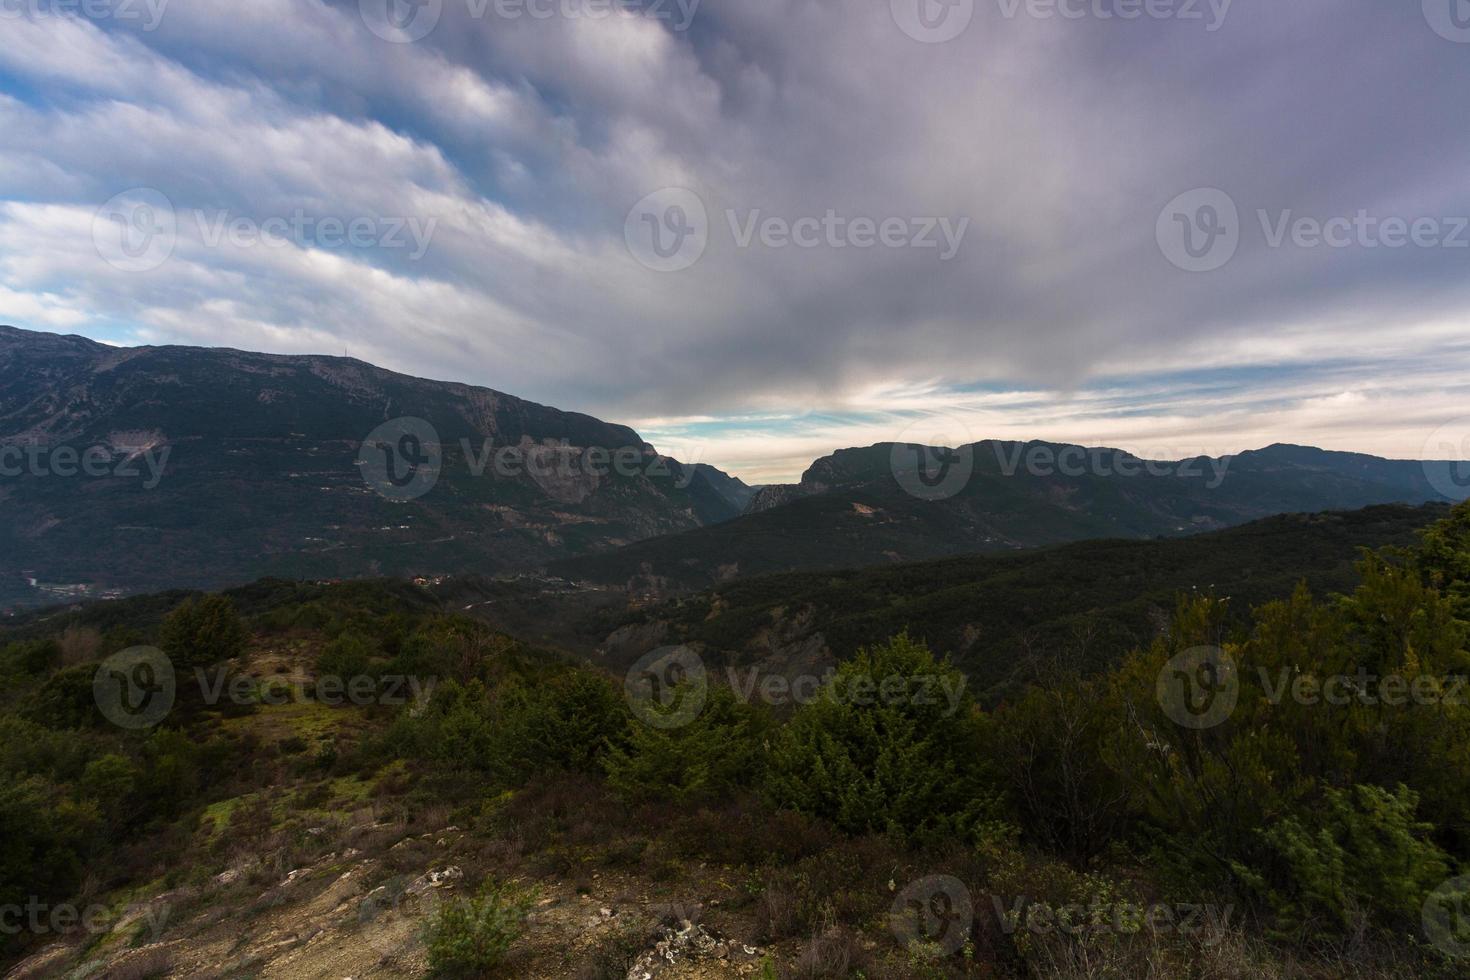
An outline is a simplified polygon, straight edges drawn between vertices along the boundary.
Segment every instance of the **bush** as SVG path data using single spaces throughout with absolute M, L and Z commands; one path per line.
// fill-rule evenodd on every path
M 476 680 L 493 683 L 520 647 L 509 637 L 489 631 L 483 624 L 463 618 L 446 616 L 430 619 L 401 640 L 386 636 L 386 648 L 396 655 L 385 671 L 394 674 L 453 679 L 463 684 Z M 372 635 L 381 636 L 380 630 L 375 628 Z
M 613 928 L 604 934 L 592 949 L 576 975 L 576 980 L 625 980 L 639 958 L 658 938 L 658 931 L 647 925 L 634 923 Z
M 504 883 L 487 882 L 476 897 L 446 902 L 438 907 L 425 929 L 425 939 L 431 971 L 435 976 L 454 978 L 480 977 L 502 964 L 510 948 L 523 932 L 525 919 L 532 902 L 532 894 L 514 890 Z
M 76 805 L 39 777 L 17 781 L 0 780 L 0 888 L 0 905 L 23 907 L 30 898 L 49 901 L 62 898 L 76 887 L 101 825 L 94 808 L 89 805 Z M 16 935 L 0 935 L 0 955 L 8 955 L 10 944 L 20 941 Z
M 712 687 L 700 716 L 687 725 L 667 729 L 650 726 L 636 719 L 630 722 L 626 747 L 612 746 L 603 762 L 611 789 L 630 802 L 669 801 L 679 804 L 727 799 L 740 787 L 758 784 L 763 764 L 762 742 L 769 726 L 765 714 L 738 700 L 727 687 Z
M 370 667 L 370 662 L 376 651 L 370 639 L 357 632 L 345 632 L 328 643 L 318 658 L 316 668 L 318 678 L 328 676 L 347 679 L 368 675 Z
M 1470 500 L 1457 506 L 1449 517 L 1426 530 L 1416 557 L 1418 567 L 1428 584 L 1436 588 L 1454 604 L 1461 619 L 1470 619 Z
M 96 667 L 75 666 L 61 669 L 49 677 L 24 703 L 23 714 L 38 723 L 53 729 L 71 729 L 106 725 L 106 720 L 97 709 L 93 685 Z
M 825 818 L 851 833 L 888 832 L 910 839 L 951 834 L 966 837 L 999 811 L 996 796 L 982 776 L 981 727 L 961 672 L 937 662 L 926 648 L 902 634 L 886 644 L 863 651 L 841 667 L 816 700 L 800 709 L 775 740 L 769 759 L 767 791 L 775 804 Z
M 79 784 L 79 788 L 83 796 L 95 801 L 98 811 L 114 825 L 121 823 L 127 814 L 129 801 L 135 790 L 139 777 L 138 769 L 127 759 L 115 754 L 107 754 L 93 760 L 87 765 Z
M 453 680 L 439 686 L 427 710 L 418 715 L 400 714 L 384 738 L 384 748 L 397 757 L 426 759 L 442 774 L 458 777 L 474 772 L 502 787 L 519 786 L 533 775 L 551 772 L 600 774 L 602 756 L 610 741 L 621 741 L 627 725 L 626 705 L 609 679 L 594 670 L 581 668 L 548 673 L 534 683 L 514 683 L 494 692 L 478 679 L 463 685 Z
M 1282 887 L 1267 890 L 1281 930 L 1301 939 L 1358 935 L 1368 926 L 1417 926 L 1426 895 L 1448 877 L 1449 866 L 1443 851 L 1425 839 L 1433 826 L 1416 820 L 1417 796 L 1403 785 L 1393 794 L 1376 787 L 1358 785 L 1350 791 L 1328 790 L 1324 807 L 1304 820 L 1294 816 L 1262 832 L 1262 836 L 1280 858 Z M 1248 880 L 1263 883 L 1262 877 L 1245 873 Z
M 576 668 L 548 676 L 531 684 L 514 687 L 505 694 L 500 705 L 500 736 L 496 746 L 500 771 L 508 781 L 519 782 L 534 774 L 550 770 L 569 773 L 600 773 L 602 756 L 610 742 L 620 741 L 626 729 L 628 712 L 622 694 L 605 675 L 588 668 Z
M 1121 781 L 1100 752 L 1115 717 L 1106 710 L 1105 691 L 1099 682 L 1073 677 L 1058 677 L 1045 687 L 1031 687 L 1015 703 L 996 712 L 987 733 L 993 755 L 1004 774 L 1006 788 L 1020 824 L 1034 842 L 1083 864 L 1112 845 L 1123 823 L 1127 796 Z
M 164 619 L 161 630 L 161 647 L 176 668 L 207 667 L 239 656 L 244 652 L 246 639 L 244 627 L 231 600 L 221 595 L 208 595 L 200 598 L 186 600 Z
M 17 672 L 29 675 L 40 675 L 58 663 L 61 658 L 61 651 L 59 646 L 53 639 L 13 642 L 0 649 L 0 670 Z

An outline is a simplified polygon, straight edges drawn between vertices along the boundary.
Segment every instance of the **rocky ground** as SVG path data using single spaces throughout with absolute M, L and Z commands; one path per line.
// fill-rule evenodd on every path
M 484 851 L 454 826 L 427 833 L 407 833 L 400 826 L 367 824 L 347 827 L 338 844 L 354 838 L 367 847 L 343 846 L 277 878 L 261 865 L 242 864 L 210 878 L 208 883 L 135 898 L 106 934 L 68 937 L 41 948 L 6 975 L 11 978 L 141 978 L 150 976 L 289 978 L 293 980 L 425 976 L 428 970 L 421 928 L 436 905 L 466 891 L 464 865 L 482 862 Z M 772 952 L 746 939 L 753 927 L 747 918 L 720 911 L 719 887 L 688 882 L 653 884 L 631 876 L 596 873 L 586 883 L 519 877 L 513 883 L 533 890 L 535 897 L 524 935 L 512 952 L 509 974 L 529 978 L 610 976 L 611 959 L 626 958 L 628 967 L 616 975 L 640 980 L 757 975 Z M 333 831 L 324 827 L 307 829 L 320 837 Z
M 95 898 L 109 909 L 105 931 L 76 930 L 37 947 L 5 977 L 129 980 L 157 977 L 330 979 L 427 976 L 429 964 L 421 930 L 438 904 L 471 893 L 486 878 L 501 880 L 533 895 L 524 933 L 512 950 L 505 975 L 530 978 L 634 978 L 742 976 L 759 974 L 778 951 L 756 945 L 753 917 L 732 910 L 740 884 L 701 864 L 663 864 L 653 877 L 636 864 L 625 870 L 581 864 L 569 870 L 527 857 L 518 840 L 468 832 L 451 824 L 448 807 L 418 808 L 408 815 L 391 787 L 404 773 L 391 767 L 375 780 L 309 774 L 213 805 L 201 814 L 190 853 L 196 857 L 171 886 L 164 880 Z M 358 738 L 365 724 L 360 712 L 289 702 L 218 721 L 220 728 L 274 745 L 295 738 L 308 746 Z M 290 684 L 305 681 L 304 650 L 285 644 L 253 652 L 251 672 Z

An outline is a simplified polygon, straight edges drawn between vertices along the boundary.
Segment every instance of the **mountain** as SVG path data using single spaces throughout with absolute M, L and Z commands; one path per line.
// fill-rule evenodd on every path
M 81 338 L 0 328 L 0 607 L 181 587 L 218 587 L 269 576 L 312 579 L 543 572 L 580 582 L 660 594 L 698 588 L 756 573 L 858 566 L 1051 545 L 1092 538 L 1152 538 L 1225 528 L 1275 514 L 1442 500 L 1420 463 L 1281 445 L 1233 456 L 1166 462 L 1140 460 L 1117 450 L 1040 443 L 983 442 L 952 451 L 892 443 L 839 451 L 814 462 L 799 484 L 755 489 L 706 464 L 686 465 L 661 455 L 632 429 L 474 386 L 412 378 L 345 357 L 275 355 L 177 346 L 114 348 Z
M 846 659 L 874 639 L 905 631 L 949 656 L 992 701 L 1058 663 L 1088 673 L 1110 668 L 1127 650 L 1146 645 L 1168 625 L 1178 594 L 1198 592 L 1227 597 L 1236 623 L 1243 623 L 1253 606 L 1288 596 L 1300 581 L 1320 595 L 1352 589 L 1361 549 L 1413 546 L 1419 530 L 1448 515 L 1448 505 L 1389 505 L 1342 513 L 1280 515 L 1230 529 L 1179 538 L 1143 541 L 1103 540 L 1004 554 L 970 555 L 919 563 L 753 577 L 586 623 L 585 629 L 600 651 L 599 662 L 623 667 L 656 646 L 692 643 L 707 662 L 788 675 Z
M 701 498 L 715 504 L 714 518 L 706 523 L 717 523 L 744 512 L 750 505 L 758 490 L 708 464 L 701 463 L 692 465 L 698 480 L 708 487 L 712 495 Z
M 0 605 L 177 587 L 216 587 L 270 575 L 309 578 L 520 571 L 548 561 L 730 519 L 744 508 L 750 489 L 711 466 L 685 466 L 661 456 L 631 429 L 529 402 L 491 389 L 413 378 L 344 357 L 274 355 L 176 346 L 115 348 L 79 338 L 0 328 Z
M 1097 538 L 1154 538 L 1223 529 L 1275 514 L 1355 509 L 1389 503 L 1417 504 L 1450 500 L 1431 483 L 1430 474 L 1450 466 L 1283 445 L 1218 458 L 1200 457 L 1175 461 L 1142 460 L 1120 450 L 1038 442 L 985 441 L 953 451 L 892 443 L 842 450 L 813 463 L 798 484 L 761 488 L 739 520 L 644 541 L 610 552 L 554 562 L 550 571 L 566 578 L 656 594 L 703 588 L 737 577 L 794 570 L 842 568 L 884 562 L 913 561 L 973 552 L 997 552 Z

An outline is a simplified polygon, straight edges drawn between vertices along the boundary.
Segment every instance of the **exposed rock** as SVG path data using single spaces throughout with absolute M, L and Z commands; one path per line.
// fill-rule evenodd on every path
M 450 866 L 441 870 L 432 870 L 416 879 L 405 889 L 406 893 L 413 895 L 422 894 L 426 891 L 450 885 L 464 877 L 462 870 L 456 866 Z
M 762 951 L 757 947 L 724 938 L 711 930 L 684 918 L 675 924 L 663 926 L 660 938 L 653 947 L 637 959 L 627 975 L 627 980 L 653 980 L 658 977 L 671 976 L 692 964 L 706 962 L 720 962 L 734 964 L 751 962 L 760 958 Z

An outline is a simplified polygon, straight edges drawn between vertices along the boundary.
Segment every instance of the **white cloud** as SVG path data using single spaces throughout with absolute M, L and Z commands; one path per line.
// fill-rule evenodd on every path
M 131 322 L 148 339 L 350 353 L 417 374 L 467 380 L 614 419 L 645 418 L 656 437 L 713 436 L 704 460 L 784 478 L 835 446 L 892 439 L 915 415 L 951 414 L 982 435 L 1110 441 L 1161 439 L 1216 452 L 1282 439 L 1413 455 L 1418 427 L 1450 406 L 1427 393 L 1468 366 L 1463 252 L 1271 249 L 1248 236 L 1232 264 L 1212 275 L 1185 274 L 1165 261 L 1154 238 L 1159 208 L 1190 186 L 1227 187 L 1249 225 L 1257 208 L 1326 216 L 1370 208 L 1439 215 L 1470 213 L 1470 198 L 1449 162 L 1470 150 L 1455 84 L 1470 68 L 1411 12 L 1353 0 L 1351 17 L 1324 0 L 1269 11 L 1237 8 L 1213 35 L 1180 23 L 1090 24 L 1003 18 L 982 4 L 970 32 L 948 45 L 921 45 L 898 32 L 886 6 L 803 0 L 701 6 L 688 34 L 644 17 L 471 20 L 451 1 L 437 30 L 418 44 L 384 44 L 365 27 L 353 2 L 172 3 L 155 33 L 58 16 L 5 21 L 0 66 L 20 84 L 1 94 L 0 320 L 67 329 Z M 131 275 L 101 264 L 89 236 L 95 207 L 130 186 L 156 186 L 182 214 L 372 216 L 436 222 L 423 259 L 384 249 L 209 247 L 187 231 L 163 268 Z M 967 217 L 962 251 L 946 264 L 924 249 L 738 248 L 725 213 L 796 218 Z M 637 265 L 621 241 L 628 207 L 663 185 L 695 189 L 711 215 L 709 250 L 691 270 L 662 276 Z M 1176 375 L 1236 370 L 1240 392 L 1177 385 Z

